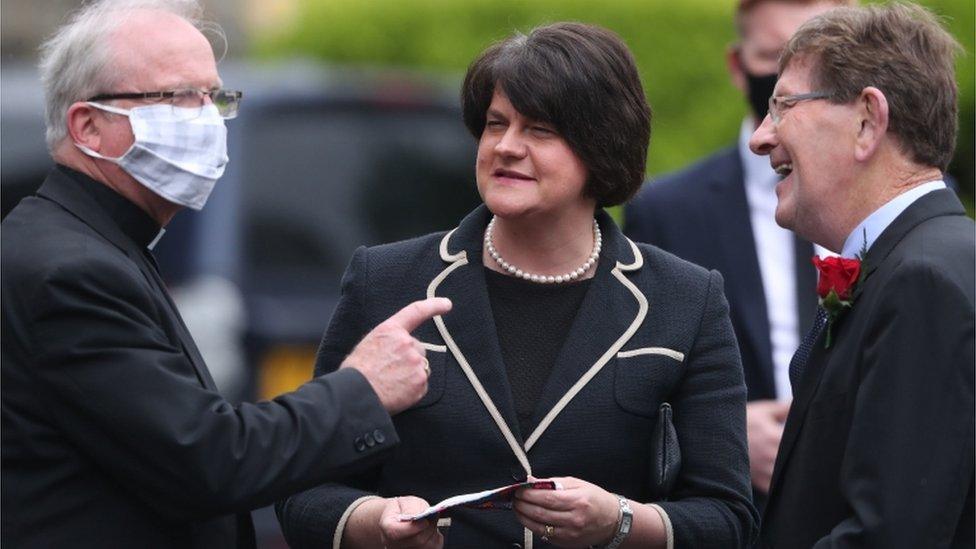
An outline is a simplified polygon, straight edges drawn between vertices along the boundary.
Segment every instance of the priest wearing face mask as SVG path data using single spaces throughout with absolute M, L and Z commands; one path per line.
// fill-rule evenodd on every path
M 35 196 L 24 199 L 2 223 L 2 343 L 2 527 L 0 545 L 12 547 L 254 547 L 255 541 L 248 510 L 329 479 L 374 464 L 399 442 L 390 416 L 414 404 L 426 393 L 429 372 L 424 349 L 408 333 L 435 314 L 444 314 L 451 306 L 445 299 L 419 301 L 382 323 L 346 355 L 335 358 L 337 370 L 271 402 L 231 406 L 218 392 L 158 273 L 150 250 L 167 223 L 181 208 L 201 209 L 227 163 L 225 119 L 234 118 L 242 94 L 222 89 L 211 47 L 200 29 L 199 8 L 193 0 L 103 0 L 86 4 L 44 45 L 40 66 L 46 101 L 48 145 L 56 164 Z
M 757 503 L 761 505 L 769 487 L 772 471 L 792 395 L 788 371 L 790 359 L 813 320 L 816 306 L 815 272 L 810 260 L 814 247 L 774 223 L 776 202 L 775 185 L 780 180 L 765 158 L 751 153 L 747 140 L 765 116 L 776 79 L 777 60 L 785 43 L 804 21 L 837 6 L 854 4 L 853 0 L 739 0 L 736 13 L 737 42 L 727 51 L 727 64 L 733 82 L 750 105 L 749 115 L 743 120 L 737 143 L 683 170 L 651 181 L 625 209 L 625 234 L 637 241 L 652 243 L 683 258 L 723 273 L 733 326 L 739 344 L 748 392 L 747 427 L 751 472 Z

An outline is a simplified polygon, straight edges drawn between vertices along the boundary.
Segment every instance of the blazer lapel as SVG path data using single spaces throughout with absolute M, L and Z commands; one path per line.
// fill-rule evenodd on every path
M 642 265 L 643 259 L 636 247 L 624 236 L 605 212 L 600 212 L 598 218 L 604 238 L 604 251 L 595 275 L 573 323 L 537 405 L 532 424 L 534 428 L 525 445 L 527 452 L 543 434 L 548 426 L 573 398 L 616 354 L 642 323 L 647 311 L 647 299 L 626 278 L 622 271 L 639 269 Z
M 827 363 L 829 350 L 824 348 L 827 329 L 824 329 L 815 342 L 804 370 L 799 389 L 791 405 L 785 430 L 777 454 L 770 486 L 771 493 L 775 492 L 776 485 L 783 473 L 783 469 L 788 459 L 803 426 L 809 404 L 819 387 L 820 382 Z M 835 325 L 833 329 L 837 330 L 839 326 Z
M 744 175 L 737 148 L 733 148 L 728 163 L 729 172 L 713 179 L 710 186 L 712 204 L 707 206 L 707 210 L 715 215 L 713 227 L 719 254 L 724 258 L 722 270 L 725 280 L 725 289 L 729 302 L 734 304 L 730 313 L 739 319 L 744 332 L 740 337 L 747 338 L 757 352 L 765 382 L 769 391 L 774 391 L 772 356 L 767 306 L 751 222 L 749 205 L 746 197 Z
M 453 305 L 452 312 L 444 317 L 444 325 L 465 357 L 513 433 L 519 434 L 518 424 L 506 371 L 501 353 L 488 294 L 480 255 L 476 261 L 472 261 L 451 273 L 437 288 L 436 296 L 451 298 Z
M 531 425 L 533 429 L 582 376 L 607 351 L 626 329 L 637 310 L 637 305 L 630 294 L 610 273 L 612 264 L 601 262 L 572 325 L 537 404 Z M 622 291 L 628 295 L 620 295 Z
M 919 198 L 907 208 L 881 233 L 868 251 L 863 266 L 865 270 L 864 280 L 871 275 L 906 234 L 919 224 L 933 217 L 948 215 L 965 215 L 965 210 L 955 193 L 947 188 L 929 193 Z
M 443 339 L 524 469 L 527 475 L 531 475 L 531 467 L 522 446 L 518 423 L 487 292 L 482 261 L 482 236 L 490 214 L 486 207 L 482 205 L 464 219 L 457 229 L 445 235 L 440 244 L 440 254 L 446 266 L 429 284 L 427 295 L 451 298 L 453 305 L 451 313 L 446 316 L 436 316 L 434 321 Z

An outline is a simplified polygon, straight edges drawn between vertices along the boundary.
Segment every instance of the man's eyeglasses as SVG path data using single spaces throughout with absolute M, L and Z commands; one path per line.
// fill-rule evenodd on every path
M 167 101 L 171 106 L 181 108 L 176 112 L 181 116 L 188 118 L 195 118 L 206 103 L 205 98 L 209 98 L 223 119 L 232 119 L 237 116 L 240 102 L 243 94 L 239 91 L 220 89 L 203 91 L 198 89 L 185 89 L 172 91 L 101 94 L 92 97 L 87 100 L 91 102 L 121 99 Z
M 768 103 L 769 113 L 774 123 L 780 122 L 785 111 L 802 101 L 831 98 L 833 94 L 826 92 L 811 92 L 807 93 L 783 96 L 771 96 Z

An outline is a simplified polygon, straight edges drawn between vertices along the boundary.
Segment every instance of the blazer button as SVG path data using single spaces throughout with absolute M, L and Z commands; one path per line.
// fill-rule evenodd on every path
M 382 432 L 381 430 L 377 429 L 372 432 L 373 437 L 377 444 L 381 444 L 385 442 L 385 436 Z
M 361 452 L 365 451 L 366 447 L 366 444 L 363 438 L 364 437 L 357 437 L 354 442 L 355 448 L 357 452 Z
M 366 446 L 371 448 L 375 446 L 376 442 L 374 438 L 371 433 L 365 433 L 364 438 Z

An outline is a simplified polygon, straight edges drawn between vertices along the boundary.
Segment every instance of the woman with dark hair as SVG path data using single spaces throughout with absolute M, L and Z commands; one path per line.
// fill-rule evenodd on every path
M 401 547 L 747 547 L 757 532 L 757 515 L 751 503 L 744 416 L 746 392 L 720 277 L 657 249 L 628 241 L 602 208 L 627 201 L 642 183 L 650 134 L 650 112 L 632 56 L 620 39 L 610 31 L 585 24 L 559 23 L 518 34 L 487 49 L 469 68 L 462 90 L 464 122 L 479 142 L 476 166 L 477 185 L 484 203 L 449 232 L 357 251 L 343 280 L 343 295 L 320 347 L 317 374 L 341 360 L 370 328 L 408 302 L 426 296 L 450 296 L 455 308 L 413 333 L 425 346 L 430 368 L 428 392 L 418 404 L 393 418 L 401 442 L 386 461 L 366 471 L 279 502 L 278 513 L 288 542 L 297 547 Z M 459 509 L 439 521 L 400 522 L 399 514 L 417 512 L 449 496 L 505 485 L 528 478 L 554 478 L 560 490 L 522 489 L 515 498 L 514 510 Z M 371 446 L 376 442 L 366 434 L 350 444 Z

